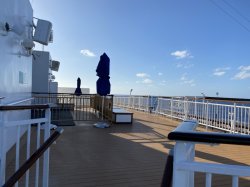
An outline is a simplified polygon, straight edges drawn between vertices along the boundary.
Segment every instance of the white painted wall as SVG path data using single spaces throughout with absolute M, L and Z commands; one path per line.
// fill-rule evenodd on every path
M 31 97 L 31 81 L 32 56 L 24 56 L 28 55 L 21 45 L 22 40 L 32 37 L 32 31 L 33 11 L 30 4 L 29 0 L 0 0 L 0 25 L 3 26 L 7 21 L 14 30 L 7 33 L 5 33 L 1 27 L 0 32 L 0 86 L 0 97 L 6 97 L 2 100 L 2 104 L 9 104 L 9 103 Z M 23 83 L 19 83 L 19 73 L 23 74 L 25 79 Z
M 27 51 L 20 45 L 24 39 L 32 39 L 32 33 L 33 29 L 32 25 L 33 19 L 33 10 L 29 1 L 30 0 L 0 0 L 0 68 L 0 96 L 5 98 L 1 100 L 1 104 L 7 105 L 5 104 L 11 105 L 18 101 L 21 101 L 28 98 L 31 98 L 32 70 L 32 56 L 28 56 Z M 15 120 L 27 118 L 30 118 L 30 112 L 19 112 L 11 113 L 6 113 L 6 120 Z M 7 131 L 7 138 L 8 142 L 7 147 L 7 151 L 15 142 L 16 128 L 12 128 Z M 8 32 L 4 32 L 3 27 L 7 21 L 12 29 L 12 31 Z M 0 126 L 4 113 L 0 112 Z

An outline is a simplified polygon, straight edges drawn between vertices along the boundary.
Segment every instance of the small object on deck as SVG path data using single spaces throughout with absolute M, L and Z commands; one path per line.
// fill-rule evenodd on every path
M 133 120 L 133 113 L 120 108 L 113 108 L 112 115 L 112 122 L 116 123 L 131 124 L 132 124 Z
M 107 128 L 111 126 L 105 122 L 98 122 L 93 125 L 93 126 L 97 128 Z

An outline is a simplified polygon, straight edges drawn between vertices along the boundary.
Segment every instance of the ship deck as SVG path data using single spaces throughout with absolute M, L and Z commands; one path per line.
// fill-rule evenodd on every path
M 133 111 L 134 113 L 134 121 L 132 125 L 124 124 L 115 124 L 110 128 L 102 129 L 94 128 L 91 123 L 86 123 L 80 122 L 77 126 L 69 127 L 64 127 L 65 131 L 54 146 L 51 149 L 50 176 L 50 186 L 89 186 L 118 186 L 116 187 L 129 186 L 160 186 L 168 151 L 175 144 L 167 139 L 168 133 L 175 128 L 181 122 L 152 114 Z M 219 145 L 217 146 L 197 145 L 196 150 L 196 160 L 210 162 L 217 162 L 231 164 L 235 164 L 250 165 L 250 149 L 245 146 Z M 213 175 L 213 182 L 212 186 L 218 186 L 222 187 L 231 185 L 231 177 L 218 175 Z M 195 175 L 195 186 L 205 186 L 205 175 L 199 173 Z M 250 178 L 240 178 L 240 186 L 250 186 Z M 201 131 L 206 130 L 202 128 L 197 129 Z
M 147 113 L 133 111 L 134 115 L 134 119 L 133 124 L 114 124 L 109 128 L 102 129 L 93 127 L 93 122 L 77 122 L 77 126 L 71 126 L 63 127 L 65 131 L 51 147 L 50 155 L 50 177 L 49 186 L 54 187 L 60 186 L 61 187 L 71 186 L 78 187 L 96 187 L 100 186 L 127 187 L 155 187 L 160 186 L 162 178 L 168 151 L 173 148 L 174 142 L 167 140 L 168 133 L 177 127 L 180 121 L 169 119 L 165 117 Z M 224 163 L 230 164 L 250 165 L 250 149 L 245 146 L 223 145 L 211 146 L 202 144 L 196 146 L 196 155 L 195 159 L 199 161 Z M 219 175 L 213 175 L 212 182 L 213 187 L 222 187 L 231 186 L 232 177 Z M 205 186 L 205 174 L 197 173 L 195 176 L 195 187 Z M 245 186 L 250 186 L 250 178 L 240 178 L 240 187 Z M 196 130 L 202 131 L 206 130 L 200 127 Z

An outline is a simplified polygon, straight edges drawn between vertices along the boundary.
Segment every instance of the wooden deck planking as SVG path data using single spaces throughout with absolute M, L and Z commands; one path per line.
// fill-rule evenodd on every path
M 110 128 L 106 129 L 96 129 L 91 126 L 82 124 L 81 126 L 71 127 L 65 128 L 65 132 L 62 137 L 58 140 L 57 145 L 51 149 L 51 177 L 50 182 L 51 186 L 160 186 L 162 176 L 167 155 L 168 150 L 173 147 L 173 143 L 167 139 L 167 134 L 177 126 L 180 122 L 149 114 L 138 112 L 134 112 L 134 121 L 133 125 L 114 125 Z M 201 160 L 211 162 L 220 162 L 234 164 L 250 164 L 250 158 L 248 158 L 250 151 L 244 146 L 240 146 L 222 145 L 213 147 L 205 145 L 197 145 L 196 160 Z M 229 186 L 231 183 L 231 177 L 214 175 L 213 178 L 213 186 Z M 196 174 L 196 186 L 204 186 L 205 178 L 205 174 Z M 240 186 L 250 186 L 250 181 L 244 179 L 240 179 Z M 244 154 L 239 155 L 239 152 L 244 152 Z M 205 130 L 200 127 L 199 130 Z M 59 159 L 58 155 L 61 155 Z
M 68 186 L 83 187 L 111 186 L 118 187 L 137 186 L 154 187 L 160 186 L 166 160 L 168 151 L 173 147 L 174 142 L 167 140 L 167 134 L 181 122 L 152 114 L 133 111 L 134 113 L 134 120 L 133 125 L 125 124 L 115 124 L 106 129 L 98 129 L 93 127 L 91 123 L 77 122 L 78 126 L 68 127 L 64 127 L 64 133 L 51 148 L 50 171 L 50 180 L 49 185 L 55 187 L 60 186 L 64 187 Z M 194 158 L 198 161 L 215 162 L 231 164 L 245 164 L 250 165 L 250 149 L 245 146 L 219 145 L 220 146 L 197 145 L 196 158 Z M 213 175 L 213 187 L 219 186 L 224 187 L 231 185 L 231 177 L 218 175 Z M 195 176 L 195 187 L 205 186 L 205 175 L 198 172 Z M 242 178 L 239 186 L 250 186 L 250 179 Z M 197 128 L 204 132 L 205 128 Z

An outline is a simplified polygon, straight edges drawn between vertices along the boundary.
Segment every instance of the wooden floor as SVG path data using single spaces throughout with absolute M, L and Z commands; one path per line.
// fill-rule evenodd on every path
M 125 187 L 156 187 L 160 186 L 168 151 L 175 144 L 167 139 L 168 133 L 175 128 L 181 122 L 141 112 L 134 112 L 134 123 L 131 125 L 127 124 L 117 124 L 113 125 L 109 128 L 103 129 L 94 128 L 92 123 L 77 123 L 78 126 L 64 127 L 64 133 L 51 148 L 50 173 L 50 181 L 49 183 L 51 187 L 64 187 L 68 186 L 81 187 L 96 187 L 100 186 Z M 241 146 L 221 145 L 217 146 L 197 145 L 196 160 L 210 162 L 218 162 L 222 163 L 250 165 L 250 148 L 245 146 Z M 213 177 L 213 186 L 223 187 L 231 185 L 231 177 L 217 175 Z M 199 173 L 195 175 L 195 186 L 205 186 L 205 176 Z M 250 186 L 250 180 L 245 178 L 240 180 L 240 186 Z M 197 129 L 203 131 L 203 128 Z
M 110 128 L 104 129 L 93 128 L 92 124 L 78 123 L 78 126 L 70 127 L 64 127 L 65 131 L 56 144 L 51 147 L 50 177 L 50 186 L 77 186 L 82 187 L 86 186 L 90 187 L 105 186 L 129 187 L 127 186 L 155 187 L 160 186 L 161 181 L 166 160 L 169 149 L 173 147 L 173 143 L 167 139 L 168 133 L 176 127 L 180 122 L 149 114 L 134 111 L 134 122 L 132 125 L 118 124 L 114 125 Z M 197 145 L 196 160 L 210 162 L 216 162 L 234 164 L 246 164 L 250 165 L 250 148 L 243 146 L 220 145 L 212 147 L 205 145 Z M 223 176 L 213 176 L 213 186 L 231 186 L 231 177 Z M 205 186 L 205 176 L 202 174 L 196 174 L 195 186 Z M 250 186 L 250 180 L 244 179 L 240 179 L 240 186 Z M 203 130 L 201 127 L 199 130 Z

